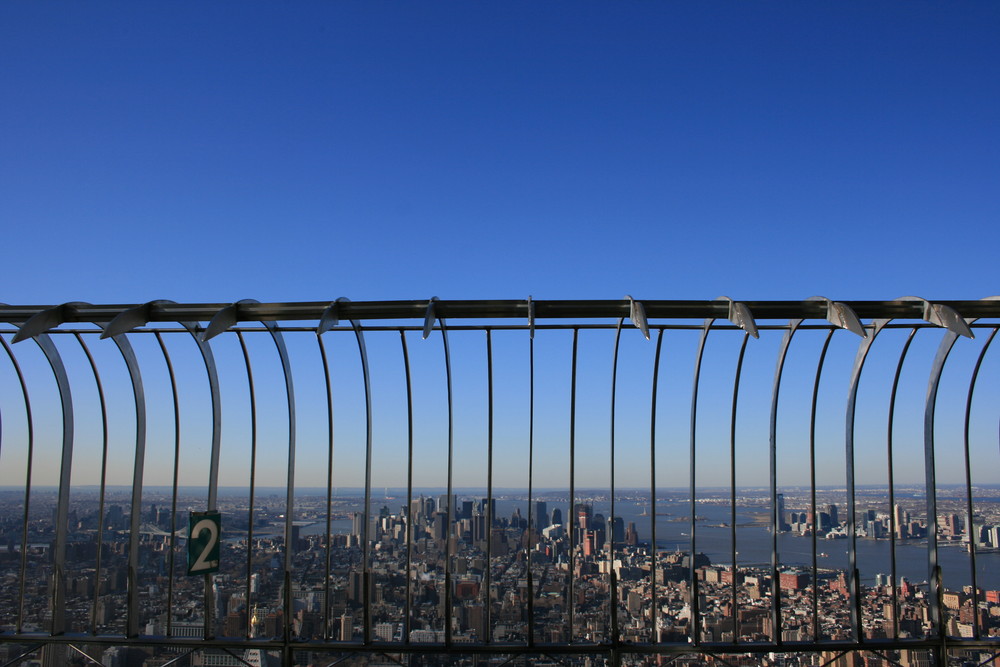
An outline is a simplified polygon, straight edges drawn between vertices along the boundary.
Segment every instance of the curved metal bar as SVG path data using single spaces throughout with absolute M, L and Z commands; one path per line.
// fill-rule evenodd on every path
M 52 582 L 50 587 L 52 616 L 50 630 L 52 636 L 65 633 L 65 565 L 68 513 L 74 439 L 74 416 L 70 386 L 66 369 L 58 350 L 45 331 L 65 321 L 67 312 L 75 308 L 76 303 L 68 303 L 38 313 L 22 324 L 11 342 L 16 343 L 29 338 L 33 338 L 48 362 L 56 380 L 60 398 L 63 428 L 62 449 L 60 460 L 60 479 L 57 504 L 54 547 L 52 556 L 53 564 Z
M 168 556 L 168 580 L 166 633 L 168 637 L 172 636 L 173 601 L 174 568 L 176 547 L 177 529 L 176 523 L 180 451 L 180 426 L 179 397 L 175 375 L 171 359 L 160 332 L 155 332 L 155 337 L 162 352 L 167 369 L 171 387 L 174 421 L 174 460 L 173 464 L 170 539 L 170 552 Z M 248 539 L 248 551 L 251 543 Z
M 612 368 L 611 388 L 610 435 L 610 509 L 609 524 L 607 528 L 609 588 L 611 640 L 614 644 L 620 641 L 617 618 L 617 580 L 614 568 L 615 543 L 614 538 L 615 520 L 615 446 L 616 400 L 617 376 L 621 329 L 623 322 L 623 318 L 619 318 L 616 330 Z
M 406 611 L 404 621 L 404 643 L 409 644 L 410 639 L 412 612 L 412 586 L 410 579 L 412 572 L 413 531 L 414 518 L 412 493 L 413 485 L 413 402 L 411 374 L 405 334 L 405 330 L 399 330 L 402 349 L 407 401 L 407 512 L 406 535 Z
M 534 508 L 532 507 L 533 497 L 534 426 L 534 375 L 535 371 L 534 350 L 534 338 L 529 335 L 529 442 L 528 477 L 528 531 L 529 539 L 527 545 L 526 564 L 528 600 L 528 645 L 533 646 L 535 642 L 534 601 L 534 591 L 531 552 L 535 541 L 533 523 Z M 490 358 L 490 391 L 491 431 L 492 429 L 492 361 Z M 490 453 L 492 456 L 492 431 L 490 437 Z M 492 476 L 492 464 L 490 474 Z M 492 478 L 490 484 L 492 490 Z
M 242 332 L 236 332 L 244 360 L 247 375 L 251 431 L 250 446 L 251 450 L 250 461 L 249 483 L 246 576 L 245 592 L 247 621 L 245 634 L 248 639 L 252 637 L 251 619 L 253 606 L 252 601 L 252 567 L 254 528 L 254 521 L 258 432 L 255 385 L 249 352 Z M 323 356 L 324 369 L 326 369 L 325 352 Z M 320 344 L 322 352 L 322 340 L 318 337 Z M 329 542 L 329 530 L 327 533 Z
M 23 372 L 18 361 L 6 339 L 0 336 L 0 342 L 11 362 L 19 383 L 25 407 L 27 436 L 26 469 L 26 476 L 20 559 L 18 586 L 19 591 L 18 599 L 15 631 L 19 634 L 23 632 L 24 597 L 26 582 L 26 562 L 28 547 L 28 537 L 30 498 L 34 447 L 34 424 L 30 398 Z
M 742 370 L 747 344 L 750 338 L 749 334 L 745 334 L 741 343 L 734 380 L 730 425 L 730 534 L 732 567 L 731 600 L 733 611 L 733 642 L 738 644 L 740 635 L 738 607 L 738 587 L 739 583 L 737 559 L 737 538 L 736 527 L 737 523 L 736 506 L 736 434 L 738 401 Z
M 285 382 L 288 417 L 288 441 L 285 528 L 284 533 L 285 548 L 284 567 L 284 611 L 283 628 L 285 640 L 289 641 L 292 636 L 292 618 L 294 610 L 292 604 L 292 579 L 294 547 L 293 540 L 294 494 L 294 484 L 296 441 L 296 418 L 293 380 L 290 361 L 282 333 L 274 322 L 262 321 L 261 323 L 269 332 L 275 345 L 280 360 Z M 246 299 L 233 305 L 236 306 L 241 303 L 255 303 Z
M 892 320 L 886 319 L 879 319 L 872 322 L 873 329 L 870 336 L 861 341 L 855 357 L 849 388 L 846 411 L 845 450 L 847 465 L 848 529 L 852 537 L 856 531 L 856 523 L 854 501 L 855 492 L 854 457 L 854 430 L 857 395 L 860 379 L 868 352 L 880 332 Z M 860 610 L 859 579 L 856 560 L 856 550 L 852 547 L 849 552 L 848 582 L 849 586 L 851 626 L 858 642 L 863 641 L 860 623 Z M 814 532 L 818 517 L 814 512 Z
M 210 390 L 212 414 L 212 429 L 208 486 L 207 511 L 213 511 L 217 509 L 219 467 L 221 449 L 221 435 L 222 421 L 220 388 L 217 368 L 211 347 L 199 334 L 199 324 L 190 322 L 179 322 L 187 330 L 198 348 L 204 363 Z M 211 639 L 214 635 L 212 616 L 214 608 L 214 596 L 210 574 L 205 574 L 204 579 L 204 639 Z M 176 499 L 176 485 L 174 494 Z
M 126 635 L 132 637 L 139 635 L 139 601 L 138 594 L 139 544 L 141 521 L 142 490 L 144 471 L 146 440 L 146 411 L 144 387 L 138 362 L 133 348 L 124 334 L 111 336 L 126 365 L 132 388 L 135 408 L 136 424 L 135 449 L 133 463 L 133 484 L 132 488 L 127 582 L 128 580 Z
M 691 601 L 691 635 L 689 639 L 692 644 L 696 645 L 700 644 L 700 619 L 695 561 L 696 537 L 696 506 L 695 502 L 696 490 L 696 442 L 697 408 L 701 364 L 707 337 L 715 320 L 714 318 L 707 318 L 704 322 L 697 350 L 694 370 L 690 419 L 690 514 L 689 588 Z
M 363 563 L 364 607 L 363 640 L 367 644 L 371 642 L 371 591 L 372 587 L 370 566 L 371 518 L 371 477 L 373 438 L 372 404 L 369 366 L 365 342 L 361 326 L 356 320 L 351 320 L 358 346 L 362 370 L 365 393 L 366 415 L 366 443 L 364 529 Z M 291 565 L 289 561 L 289 575 L 291 571 Z
M 809 441 L 810 475 L 811 503 L 810 508 L 813 519 L 813 528 L 811 532 L 812 562 L 811 582 L 812 586 L 812 618 L 813 642 L 819 641 L 818 583 L 817 538 L 815 524 L 817 515 L 816 506 L 816 450 L 815 446 L 816 420 L 819 387 L 827 353 L 834 331 L 830 330 L 826 337 L 817 364 L 811 400 Z
M 210 325 L 211 331 L 206 331 L 200 336 L 198 323 L 183 321 L 177 322 L 189 332 L 197 345 L 206 368 L 212 402 L 212 435 L 208 489 L 207 509 L 211 511 L 217 508 L 218 481 L 221 446 L 221 402 L 217 369 L 211 347 L 205 342 L 227 328 L 238 319 L 238 303 L 217 312 Z M 154 308 L 174 303 L 164 300 L 149 302 L 123 311 L 111 320 L 101 337 L 117 336 L 143 325 L 150 320 Z M 212 638 L 212 611 L 214 607 L 211 575 L 205 575 L 205 639 Z M 174 504 L 176 504 L 176 479 L 177 471 L 175 467 Z M 61 312 L 74 304 L 66 304 Z M 168 614 L 168 629 L 171 621 Z M 254 303 L 248 300 L 240 303 Z M 275 327 L 272 321 L 269 326 Z M 178 460 L 175 456 L 175 466 Z
M 650 436 L 650 506 L 651 584 L 651 609 L 650 620 L 652 627 L 652 639 L 653 643 L 659 643 L 658 622 L 659 615 L 657 595 L 657 574 L 656 509 L 656 457 L 655 450 L 658 383 L 661 352 L 664 330 L 659 329 L 654 356 L 651 393 Z
M 578 522 L 575 505 L 575 433 L 576 411 L 577 377 L 578 343 L 579 330 L 575 326 L 573 330 L 572 349 L 569 444 L 569 485 L 569 512 L 570 561 L 567 604 L 569 629 L 568 638 L 568 643 L 573 643 L 574 637 L 574 609 L 575 605 L 574 590 L 574 577 L 576 542 L 575 538 Z
M 782 644 L 781 629 L 781 597 L 780 578 L 778 572 L 778 535 L 782 528 L 784 519 L 783 514 L 779 507 L 777 489 L 777 418 L 780 387 L 784 364 L 788 349 L 798 327 L 802 322 L 801 318 L 790 321 L 779 348 L 773 385 L 769 429 L 769 467 L 771 502 L 771 536 L 772 540 L 771 563 L 772 606 L 771 610 L 772 630 L 772 641 L 776 644 Z
M 330 595 L 332 523 L 333 462 L 334 454 L 334 420 L 332 386 L 328 361 L 324 342 L 321 335 L 322 331 L 318 328 L 316 338 L 320 354 L 325 383 L 327 406 L 327 421 L 328 443 L 327 478 L 324 563 L 324 585 L 323 636 L 325 640 L 331 637 L 330 613 L 331 604 Z M 249 573 L 250 555 L 248 551 L 248 571 Z
M 136 421 L 136 440 L 133 471 L 132 510 L 130 517 L 130 532 L 127 574 L 127 617 L 126 634 L 130 637 L 138 635 L 138 594 L 137 590 L 139 530 L 141 526 L 142 477 L 144 468 L 146 429 L 145 397 L 141 374 L 133 348 L 124 335 L 110 335 L 115 343 L 127 367 L 135 401 Z M 63 323 L 78 307 L 91 305 L 83 302 L 70 302 L 38 313 L 22 326 L 12 341 L 17 342 L 40 334 Z M 96 377 L 98 373 L 90 352 L 80 335 L 76 333 L 77 340 L 82 347 Z M 56 532 L 67 529 L 59 524 Z M 105 458 L 106 454 L 106 422 L 105 418 Z M 105 406 L 102 393 L 101 398 L 102 410 Z M 104 329 L 103 325 L 94 322 L 99 328 Z M 98 378 L 98 389 L 102 392 Z M 104 480 L 102 476 L 102 490 Z
M 896 543 L 898 528 L 895 509 L 893 436 L 896 398 L 901 371 L 910 346 L 918 330 L 914 327 L 910 332 L 900 354 L 893 380 L 890 396 L 887 431 L 887 461 L 889 492 L 890 526 L 890 564 L 892 581 L 891 592 L 893 611 L 893 638 L 898 638 L 898 618 L 899 612 L 898 589 L 898 580 L 896 564 Z
M 494 413 L 492 339 L 491 331 L 487 330 L 486 334 L 487 350 L 487 367 L 488 429 L 487 452 L 488 458 L 487 481 L 487 506 L 485 510 L 485 533 L 487 564 L 485 569 L 486 599 L 485 607 L 486 643 L 490 643 L 492 639 L 492 618 L 491 611 L 492 607 L 490 594 L 492 579 L 492 543 L 493 509 L 493 477 Z M 530 349 L 533 355 L 533 332 L 529 332 Z M 529 482 L 531 477 L 529 472 Z
M 1000 328 L 994 328 L 987 339 L 977 358 L 970 382 L 966 403 L 963 434 L 967 501 L 967 525 L 966 529 L 969 540 L 969 546 L 973 603 L 972 607 L 975 612 L 973 616 L 973 638 L 980 639 L 980 626 L 978 610 L 978 589 L 976 559 L 976 547 L 977 539 L 974 528 L 974 510 L 973 503 L 970 446 L 970 428 L 972 401 L 976 384 L 983 360 L 996 335 Z
M 98 395 L 101 416 L 102 432 L 102 449 L 98 512 L 97 545 L 95 561 L 94 592 L 91 605 L 90 622 L 90 634 L 97 635 L 96 621 L 102 568 L 103 535 L 105 522 L 104 517 L 104 511 L 106 492 L 106 479 L 108 456 L 108 424 L 106 400 L 100 375 L 92 355 L 81 334 L 77 333 L 73 335 L 77 340 L 87 359 L 93 375 Z
M 200 328 L 197 323 L 187 322 L 179 322 L 193 338 L 203 359 L 209 384 L 212 408 L 212 435 L 208 489 L 207 510 L 214 511 L 217 507 L 219 464 L 221 449 L 221 431 L 222 423 L 220 387 L 217 368 L 211 346 L 203 340 L 199 333 Z
M 276 347 L 282 368 L 285 382 L 288 414 L 288 452 L 284 541 L 285 545 L 284 564 L 283 634 L 285 641 L 291 640 L 292 606 L 291 578 L 294 546 L 292 542 L 293 534 L 294 501 L 295 443 L 295 412 L 294 387 L 289 359 L 282 333 L 273 322 L 263 321 L 260 323 L 268 330 Z M 220 310 L 214 318 L 201 338 L 203 345 L 208 340 L 229 328 L 237 320 L 239 305 L 245 303 L 256 303 L 251 300 L 244 300 Z M 210 478 L 217 498 L 217 483 L 219 451 L 213 442 L 213 467 L 215 472 Z M 212 632 L 209 619 L 210 614 L 206 610 L 206 633 Z M 210 509 L 215 509 L 214 497 L 210 502 Z M 206 589 L 210 590 L 208 583 L 210 575 L 206 575 Z
M 941 574 L 938 559 L 936 484 L 936 468 L 934 443 L 934 424 L 937 396 L 941 375 L 950 352 L 960 333 L 949 328 L 945 333 L 939 346 L 930 372 L 925 406 L 924 426 L 925 484 L 927 499 L 928 577 L 930 593 L 930 611 L 931 633 L 943 639 L 946 634 L 943 619 L 943 608 Z
M 451 590 L 452 576 L 452 541 L 454 515 L 453 486 L 454 421 L 452 377 L 450 351 L 445 320 L 438 318 L 443 346 L 446 376 L 448 413 L 447 498 L 447 520 L 445 560 L 445 646 L 450 647 L 453 641 L 452 632 L 452 594 Z M 433 303 L 428 308 L 430 316 L 433 316 Z
M 47 334 L 37 334 L 34 339 L 46 358 L 56 379 L 61 403 L 63 431 L 59 486 L 56 515 L 55 543 L 53 553 L 53 567 L 51 591 L 52 618 L 50 631 L 52 635 L 62 635 L 65 631 L 65 566 L 68 516 L 74 437 L 74 415 L 71 391 L 68 376 L 60 354 Z

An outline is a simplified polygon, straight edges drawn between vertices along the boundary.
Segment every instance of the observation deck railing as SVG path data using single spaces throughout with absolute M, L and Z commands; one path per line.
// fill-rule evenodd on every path
M 0 306 L 0 577 L 0 666 L 40 659 L 43 664 L 131 664 L 140 657 L 164 664 L 323 664 L 603 660 L 615 664 L 778 664 L 993 664 L 1000 652 L 1000 592 L 988 590 L 1000 558 L 1000 516 L 997 363 L 988 352 L 1000 326 L 1000 301 L 751 301 L 652 301 L 424 301 L 196 304 Z M 187 513 L 222 510 L 222 562 L 218 572 L 186 577 Z M 551 529 L 547 506 L 561 508 L 563 531 Z M 639 517 L 624 534 L 625 513 Z

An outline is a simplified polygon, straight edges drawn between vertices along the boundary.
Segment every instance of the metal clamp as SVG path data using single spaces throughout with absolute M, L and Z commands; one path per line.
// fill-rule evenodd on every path
M 68 302 L 37 313 L 20 326 L 11 343 L 17 343 L 37 336 L 66 322 L 70 313 L 74 311 L 77 306 L 89 306 L 90 304 L 83 302 Z
M 136 328 L 146 325 L 151 319 L 151 311 L 153 307 L 163 304 L 171 304 L 176 302 L 168 300 L 154 300 L 138 306 L 124 310 L 112 319 L 101 334 L 102 339 L 130 332 Z
M 530 294 L 527 299 L 528 318 L 529 338 L 533 340 L 535 331 L 535 305 Z
M 322 335 L 339 324 L 339 304 L 351 301 L 346 297 L 339 297 L 324 310 L 321 316 L 319 324 L 317 328 L 317 335 Z
M 729 303 L 728 320 L 745 331 L 746 333 L 755 338 L 759 338 L 757 327 L 752 314 L 748 306 L 744 303 L 738 302 L 727 296 L 721 296 L 716 299 L 718 301 L 726 301 Z
M 645 310 L 641 302 L 636 301 L 628 294 L 624 298 L 628 300 L 630 305 L 630 311 L 629 318 L 633 325 L 641 331 L 647 341 L 650 340 L 649 330 L 646 318 Z
M 439 299 L 436 296 L 431 298 L 428 302 L 425 314 L 425 320 L 422 335 L 422 339 L 426 340 L 429 336 L 433 328 L 434 323 L 436 319 L 434 304 Z
M 932 303 L 925 299 L 914 296 L 906 296 L 897 300 L 902 301 L 917 301 L 923 304 L 922 320 L 942 327 L 959 335 L 972 339 L 974 336 L 966 321 L 952 308 L 943 304 Z
M 206 342 L 229 329 L 239 321 L 239 305 L 245 303 L 257 303 L 252 300 L 241 300 L 219 310 L 211 319 L 206 329 L 201 336 L 202 342 Z
M 807 301 L 821 301 L 825 302 L 827 306 L 826 317 L 827 321 L 834 325 L 852 332 L 864 338 L 867 338 L 867 332 L 852 308 L 843 302 L 835 302 L 825 297 L 818 296 L 808 298 Z

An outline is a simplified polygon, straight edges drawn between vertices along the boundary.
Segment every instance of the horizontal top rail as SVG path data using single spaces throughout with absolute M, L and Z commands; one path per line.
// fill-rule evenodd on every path
M 109 322 L 125 311 L 142 308 L 147 322 L 209 321 L 222 310 L 234 306 L 236 321 L 293 321 L 318 320 L 333 306 L 340 319 L 368 320 L 425 318 L 430 300 L 388 301 L 343 301 L 334 302 L 300 302 L 178 303 L 159 301 L 146 304 L 97 304 L 71 303 L 60 305 L 0 305 L 0 322 L 20 324 L 41 313 L 58 309 L 61 322 Z M 433 300 L 434 316 L 455 319 L 529 318 L 529 314 L 538 319 L 575 319 L 629 317 L 632 303 L 630 299 L 616 300 Z M 725 300 L 641 300 L 647 318 L 726 318 L 730 311 L 730 302 Z M 817 300 L 797 301 L 742 301 L 756 319 L 825 319 L 828 302 Z M 922 319 L 926 302 L 920 300 L 894 300 L 890 301 L 841 301 L 860 318 Z M 932 303 L 952 309 L 962 318 L 1000 318 L 1000 300 L 985 299 L 937 301 Z

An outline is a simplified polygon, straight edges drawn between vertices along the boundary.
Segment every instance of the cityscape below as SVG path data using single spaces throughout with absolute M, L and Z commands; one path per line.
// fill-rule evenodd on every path
M 768 489 L 698 489 L 693 523 L 687 489 L 658 489 L 654 505 L 647 490 L 616 490 L 613 503 L 609 491 L 575 489 L 571 508 L 568 489 L 534 490 L 530 505 L 525 489 L 461 489 L 450 504 L 444 489 L 392 489 L 373 489 L 366 527 L 363 490 L 296 490 L 290 579 L 284 577 L 286 516 L 284 489 L 255 489 L 251 516 L 249 489 L 220 489 L 221 554 L 206 597 L 206 576 L 187 576 L 188 513 L 205 510 L 205 489 L 144 489 L 136 580 L 140 635 L 201 638 L 210 637 L 266 640 L 288 634 L 300 641 L 475 644 L 574 643 L 602 644 L 616 634 L 620 641 L 639 643 L 730 643 L 856 641 L 851 614 L 847 495 L 838 489 L 783 488 L 774 506 Z M 926 502 L 922 487 L 896 487 L 892 507 L 885 488 L 857 488 L 854 524 L 861 640 L 931 636 Z M 67 633 L 126 634 L 130 493 L 125 487 L 87 488 L 74 488 L 68 529 L 65 606 Z M 997 637 L 1000 630 L 1000 488 L 976 487 L 971 530 L 964 488 L 939 489 L 937 525 L 945 632 L 956 637 Z M 50 617 L 55 489 L 33 488 L 25 527 L 24 489 L 0 488 L 0 607 L 2 632 L 46 632 Z M 92 658 L 106 665 L 161 665 L 177 658 L 177 649 L 150 648 L 138 663 L 132 647 L 94 645 Z M 181 664 L 281 664 L 268 650 L 246 649 L 239 656 L 206 648 Z M 62 645 L 39 649 L 39 664 L 74 664 Z M 902 665 L 930 664 L 923 652 L 895 651 L 893 660 Z M 781 658 L 785 665 L 823 664 L 820 654 Z M 319 655 L 297 650 L 296 664 L 321 664 Z M 21 646 L 0 643 L 0 659 L 13 658 Z M 771 551 L 776 544 L 778 580 L 773 581 Z M 284 619 L 286 585 L 294 617 Z M 657 658 L 635 656 L 636 665 Z

